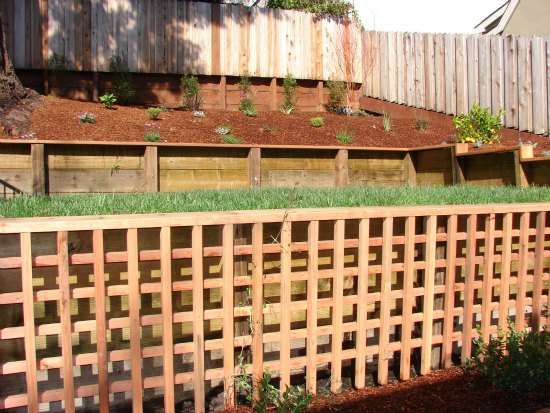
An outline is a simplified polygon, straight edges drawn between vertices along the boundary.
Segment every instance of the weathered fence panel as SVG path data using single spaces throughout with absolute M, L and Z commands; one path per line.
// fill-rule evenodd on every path
M 26 407 L 30 410 L 71 411 L 72 407 L 92 410 L 110 405 L 112 411 L 132 407 L 134 411 L 147 411 L 153 405 L 184 409 L 194 404 L 196 413 L 204 412 L 208 394 L 224 393 L 226 406 L 235 403 L 234 375 L 244 372 L 258 376 L 267 368 L 281 379 L 281 388 L 298 376 L 306 376 L 308 389 L 317 390 L 317 374 L 331 374 L 331 389 L 337 392 L 343 378 L 352 377 L 357 388 L 365 387 L 366 377 L 375 373 L 380 384 L 386 383 L 392 374 L 406 379 L 412 367 L 425 375 L 435 366 L 450 367 L 452 356 L 470 357 L 478 323 L 486 339 L 510 318 L 518 325 L 538 330 L 548 324 L 550 254 L 549 203 L 515 205 L 318 209 L 98 217 L 22 219 L 0 220 L 0 409 Z M 239 333 L 233 325 L 244 322 L 251 328 Z M 247 263 L 242 273 L 234 269 L 238 259 Z M 241 242 L 238 227 L 247 234 Z

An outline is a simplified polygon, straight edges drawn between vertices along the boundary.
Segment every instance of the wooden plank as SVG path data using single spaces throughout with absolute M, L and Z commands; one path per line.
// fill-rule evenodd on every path
M 457 215 L 450 215 L 447 219 L 447 243 L 446 266 L 444 316 L 443 343 L 442 344 L 442 364 L 443 368 L 450 368 L 452 365 L 452 361 L 454 322 L 454 317 L 455 301 L 454 292 L 456 277 L 457 234 Z
M 388 65 L 388 101 L 393 102 L 397 102 L 397 62 L 396 37 L 396 33 L 388 33 L 387 41 Z
M 491 91 L 492 113 L 497 114 L 500 109 L 504 107 L 504 90 L 503 67 L 503 41 L 501 36 L 490 36 L 491 60 Z
M 415 73 L 414 85 L 415 91 L 415 108 L 426 108 L 425 101 L 426 90 L 425 85 L 425 57 L 424 38 L 423 34 L 415 33 L 414 36 L 415 61 L 414 59 Z
M 25 372 L 27 392 L 27 408 L 30 413 L 39 413 L 39 408 L 37 373 L 36 345 L 35 332 L 34 298 L 33 285 L 33 271 L 31 237 L 31 233 L 25 232 L 20 234 L 21 264 L 23 303 L 24 338 L 25 354 Z
M 14 50 L 13 59 L 13 63 L 16 68 L 26 68 L 26 54 L 28 53 L 25 32 L 25 26 L 26 2 L 24 1 L 20 0 L 13 3 L 14 22 L 13 28 Z
M 509 308 L 510 279 L 511 273 L 512 236 L 513 215 L 510 213 L 505 213 L 503 219 L 502 242 L 501 258 L 500 285 L 499 316 L 499 320 L 498 324 L 500 328 L 507 329 L 508 324 Z
M 421 361 L 420 374 L 425 375 L 431 370 L 431 360 L 433 337 L 434 303 L 435 273 L 436 251 L 436 238 L 437 216 L 431 216 L 427 217 L 426 228 L 426 251 L 425 255 L 426 269 L 424 275 L 424 284 L 423 317 L 422 336 Z
M 396 84 L 397 92 L 396 103 L 404 104 L 406 100 L 406 69 L 407 67 L 405 63 L 405 42 L 404 38 L 405 34 L 401 32 L 398 32 L 396 40 L 396 78 L 397 76 Z
M 73 366 L 73 359 L 71 335 L 72 325 L 71 321 L 69 272 L 68 243 L 68 233 L 64 231 L 57 232 L 57 250 L 59 283 L 59 309 L 61 328 L 61 343 L 63 363 L 63 383 L 64 391 L 65 411 L 70 412 L 75 412 L 75 400 Z
M 174 376 L 174 358 L 173 360 L 174 351 L 172 293 L 172 287 L 171 228 L 167 226 L 163 226 L 160 231 L 161 269 L 161 300 L 162 322 L 163 371 L 164 383 L 164 401 L 165 411 L 171 413 L 175 413 Z
M 409 106 L 413 106 L 415 97 L 415 67 L 411 64 L 407 64 L 406 81 L 406 104 Z M 414 35 L 406 32 L 405 37 L 405 44 L 406 62 L 413 62 L 415 58 L 414 39 Z
M 444 37 L 440 34 L 435 34 L 435 76 L 436 80 L 435 84 L 436 104 L 436 112 L 445 112 L 446 108 L 446 82 L 445 51 Z
M 343 300 L 344 278 L 344 251 L 345 229 L 345 220 L 341 219 L 336 221 L 334 225 L 334 251 L 333 260 L 334 264 L 333 293 L 332 321 L 331 354 L 331 391 L 335 393 L 340 391 L 342 384 L 342 352 L 343 330 L 342 326 L 343 322 Z
M 31 144 L 31 160 L 32 182 L 32 188 L 34 194 L 40 195 L 46 194 L 46 176 L 45 161 L 45 148 L 44 144 Z
M 494 266 L 495 260 L 494 254 L 495 244 L 494 236 L 495 230 L 495 214 L 488 214 L 485 219 L 485 234 L 484 251 L 483 274 L 483 288 L 482 303 L 481 324 L 482 336 L 485 342 L 489 342 L 492 314 L 492 306 Z
M 465 283 L 464 292 L 463 332 L 462 333 L 462 353 L 461 358 L 462 362 L 471 357 L 473 333 L 472 335 L 473 325 L 472 327 L 474 313 L 473 309 L 475 294 L 474 287 L 476 263 L 476 242 L 477 220 L 477 215 L 471 213 L 467 218 L 466 247 Z
M 223 297 L 223 364 L 224 378 L 225 400 L 225 407 L 233 407 L 235 402 L 234 383 L 233 379 L 235 372 L 234 337 L 234 276 L 233 271 L 234 259 L 233 255 L 234 245 L 234 224 L 226 224 L 223 226 L 222 241 L 222 267 L 223 287 L 222 291 Z
M 518 39 L 518 79 L 519 101 L 518 118 L 519 116 L 519 131 L 533 131 L 533 104 L 532 100 L 533 96 L 531 46 L 531 44 L 528 38 L 524 36 L 520 36 Z
M 357 322 L 356 347 L 355 376 L 355 388 L 360 389 L 365 388 L 366 380 L 366 361 L 367 331 L 366 326 L 368 310 L 367 300 L 368 288 L 369 260 L 369 245 L 370 219 L 362 219 L 359 224 L 358 268 L 357 291 Z
M 527 212 L 520 215 L 519 255 L 518 266 L 517 284 L 516 305 L 516 315 L 515 324 L 517 331 L 524 331 L 526 324 L 525 316 L 526 310 L 527 282 L 526 280 L 529 261 L 528 252 L 529 254 L 529 230 L 530 214 Z
M 382 248 L 382 262 L 381 287 L 380 316 L 380 325 L 378 371 L 378 383 L 382 385 L 387 384 L 388 380 L 389 341 L 390 313 L 390 303 L 392 270 L 391 268 L 393 252 L 392 237 L 393 239 L 393 218 L 388 217 L 384 219 L 383 223 Z
M 291 249 L 291 223 L 285 220 L 282 224 L 280 239 L 281 251 L 281 274 L 280 297 L 281 306 L 280 319 L 280 364 L 281 368 L 280 373 L 280 390 L 283 391 L 290 385 L 290 362 L 291 356 L 290 352 L 291 312 L 291 307 L 292 303 L 291 298 L 291 268 L 292 264 Z
M 532 79 L 533 101 L 533 132 L 536 134 L 543 134 L 548 132 L 548 101 L 547 76 L 546 43 L 544 38 L 538 36 L 531 39 L 532 63 Z
M 415 217 L 407 217 L 405 220 L 405 235 L 404 258 L 403 300 L 403 318 L 401 326 L 401 346 L 400 369 L 400 380 L 408 380 L 410 376 L 411 346 L 413 326 L 412 325 L 412 317 L 414 298 L 413 294 L 414 280 L 415 228 Z
M 335 186 L 348 186 L 348 174 L 349 170 L 348 157 L 348 150 L 344 149 L 340 149 L 337 153 L 335 160 Z
M 490 36 L 481 36 L 478 41 L 479 52 L 478 56 L 479 60 L 479 105 L 482 107 L 492 108 L 491 93 L 491 65 Z
M 108 365 L 107 331 L 106 314 L 106 308 L 105 267 L 104 234 L 102 230 L 93 230 L 93 262 L 94 278 L 96 330 L 97 352 L 98 376 L 98 384 L 99 406 L 101 413 L 109 413 L 109 388 Z
M 504 105 L 506 112 L 504 116 L 504 126 L 511 128 L 519 128 L 518 110 L 519 108 L 518 83 L 518 65 L 517 40 L 515 36 L 506 36 L 504 39 Z
M 542 301 L 543 281 L 544 261 L 545 239 L 546 217 L 546 213 L 540 211 L 536 216 L 535 254 L 534 261 L 533 286 L 532 322 L 532 327 L 533 331 L 540 331 L 544 324 L 541 320 L 543 317 L 543 305 Z M 546 319 L 550 318 L 550 316 L 546 315 Z
M 427 110 L 436 110 L 436 91 L 435 84 L 436 80 L 435 63 L 435 45 L 434 36 L 431 32 L 426 34 L 423 34 L 424 38 L 425 79 L 425 106 Z
M 532 158 L 532 146 L 523 146 L 518 149 L 514 151 L 514 168 L 515 182 L 516 186 L 525 187 L 529 187 L 529 180 L 527 172 L 529 165 L 522 162 L 522 154 L 525 150 L 529 150 Z
M 263 333 L 263 329 L 264 325 L 263 316 L 264 301 L 263 270 L 264 265 L 263 260 L 263 224 L 254 222 L 252 230 L 252 324 L 252 341 L 251 350 L 253 358 L 253 362 L 252 375 L 254 383 L 262 377 L 264 369 L 263 365 L 264 361 L 263 352 L 264 352 Z M 254 385 L 254 396 L 255 400 L 259 400 L 260 394 L 258 386 Z M 311 286 L 308 283 L 308 294 Z M 308 346 L 310 343 L 310 338 L 308 338 Z M 312 337 L 309 333 L 307 337 Z M 307 373 L 312 373 L 308 369 Z
M 466 40 L 466 36 L 462 35 L 457 35 L 455 39 L 456 51 L 455 69 L 456 77 L 456 114 L 467 113 L 468 111 L 468 60 Z
M 145 146 L 144 164 L 145 192 L 159 192 L 159 167 L 158 146 Z
M 318 244 L 319 238 L 319 221 L 310 221 L 308 228 L 308 257 L 307 304 L 307 328 L 306 355 L 307 359 L 306 372 L 306 387 L 311 394 L 316 394 L 317 382 L 317 365 L 316 361 L 317 355 L 317 338 L 318 296 L 318 292 L 319 272 L 318 274 L 319 258 Z
M 140 297 L 139 272 L 138 234 L 136 228 L 128 228 L 127 233 L 128 269 L 129 307 L 130 329 L 130 351 L 131 355 L 132 407 L 133 412 L 143 412 L 143 386 L 141 366 L 141 346 L 140 341 L 141 337 L 140 316 Z
M 205 372 L 204 349 L 205 345 L 204 330 L 204 300 L 203 296 L 204 290 L 203 267 L 203 227 L 199 225 L 195 225 L 192 229 L 192 265 L 193 303 L 193 360 L 194 366 L 193 370 L 194 386 L 194 404 L 196 412 L 205 412 L 205 395 L 204 376 Z
M 261 187 L 261 148 L 250 148 L 249 153 L 248 159 L 249 163 L 249 186 L 252 188 L 257 188 Z
M 415 160 L 416 156 L 410 152 L 408 152 L 405 157 L 403 162 L 404 164 L 403 179 L 406 185 L 413 186 L 417 186 L 417 172 L 415 164 Z
M 455 36 L 451 34 L 445 34 L 443 38 L 445 50 L 445 114 L 452 115 L 456 114 L 456 81 L 455 48 Z
M 475 103 L 479 103 L 480 98 L 479 95 L 479 68 L 478 63 L 479 59 L 478 48 L 478 44 L 479 36 L 469 35 L 466 40 L 467 50 L 468 83 L 468 111 Z

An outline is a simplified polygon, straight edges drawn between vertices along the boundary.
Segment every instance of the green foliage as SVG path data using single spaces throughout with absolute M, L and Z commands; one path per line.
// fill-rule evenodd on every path
M 151 120 L 158 120 L 161 112 L 162 112 L 162 110 L 161 108 L 153 107 L 149 107 L 147 110 L 148 115 Z
M 113 87 L 112 92 L 116 97 L 120 104 L 128 104 L 135 94 L 135 90 L 132 87 L 132 76 L 129 72 L 129 69 L 127 63 L 124 58 L 118 55 L 113 55 L 108 59 L 109 71 L 114 74 L 112 85 Z
M 481 336 L 480 326 L 477 331 L 480 336 L 472 341 L 478 346 L 473 358 L 466 361 L 468 368 L 482 373 L 499 389 L 527 391 L 531 390 L 539 383 L 550 381 L 550 333 L 547 329 L 541 332 L 529 331 L 518 332 L 514 330 L 514 325 L 509 322 L 508 331 L 506 332 L 499 328 L 497 337 L 491 337 L 487 344 Z
M 245 72 L 240 78 L 238 85 L 239 89 L 241 93 L 240 100 L 240 110 L 247 116 L 256 117 L 256 111 L 253 98 L 253 93 L 251 80 L 248 72 Z
M 342 18 L 351 18 L 358 23 L 359 21 L 358 15 L 352 3 L 347 0 L 268 0 L 267 7 L 272 8 L 278 8 L 292 10 L 300 10 L 317 14 L 324 16 Z
M 311 126 L 316 127 L 320 127 L 324 126 L 324 121 L 323 117 L 319 116 L 317 117 L 312 117 L 310 120 L 310 122 Z
M 147 142 L 160 142 L 161 140 L 160 128 L 158 125 L 151 123 L 146 123 L 145 126 L 145 133 L 144 140 Z
M 392 124 L 391 117 L 389 113 L 384 112 L 383 115 L 383 130 L 387 132 L 393 131 L 392 130 Z
M 342 131 L 337 134 L 336 139 L 342 143 L 347 144 L 351 144 L 354 142 L 353 135 L 350 133 L 346 131 Z
M 188 74 L 182 75 L 181 81 L 180 88 L 182 92 L 182 107 L 187 110 L 200 111 L 202 104 L 202 98 L 200 92 L 200 85 L 196 76 Z
M 272 132 L 276 129 L 274 127 L 268 124 L 264 124 L 261 129 L 262 131 L 268 133 L 268 132 Z
M 231 132 L 232 128 L 230 125 L 220 125 L 215 128 L 215 132 L 220 135 L 227 135 Z
M 428 116 L 424 117 L 420 114 L 415 117 L 415 125 L 417 130 L 426 130 L 430 128 L 431 122 L 430 118 Z
M 78 117 L 78 118 L 81 124 L 82 123 L 92 124 L 96 122 L 96 117 L 94 114 L 86 112 L 83 113 L 83 114 Z
M 345 82 L 339 81 L 328 80 L 325 84 L 329 91 L 329 100 L 326 106 L 326 111 L 334 113 L 342 113 L 342 104 L 343 100 L 346 95 L 347 91 Z
M 501 108 L 496 115 L 491 115 L 489 109 L 480 107 L 476 102 L 472 107 L 468 113 L 453 117 L 453 123 L 458 132 L 457 141 L 463 143 L 481 141 L 485 144 L 490 144 L 501 141 L 497 133 L 502 127 L 500 120 L 505 111 Z
M 283 100 L 282 111 L 286 114 L 290 114 L 295 108 L 296 103 L 297 99 L 297 89 L 298 87 L 296 79 L 294 79 L 290 73 L 285 76 L 283 80 Z
M 242 144 L 242 141 L 236 137 L 230 134 L 227 134 L 222 137 L 222 143 L 231 144 Z
M 107 93 L 99 97 L 100 102 L 104 105 L 104 107 L 109 109 L 113 108 L 114 104 L 117 100 L 115 95 L 112 93 Z

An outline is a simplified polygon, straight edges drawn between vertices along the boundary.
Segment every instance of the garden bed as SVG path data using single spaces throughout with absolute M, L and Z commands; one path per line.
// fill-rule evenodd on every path
M 382 118 L 374 116 L 361 117 L 338 115 L 327 113 L 296 112 L 288 116 L 279 111 L 258 113 L 256 117 L 246 117 L 241 112 L 231 111 L 207 110 L 204 118 L 195 117 L 191 111 L 172 110 L 161 112 L 160 120 L 153 121 L 160 129 L 161 141 L 171 143 L 221 143 L 223 138 L 214 131 L 219 125 L 231 125 L 231 134 L 243 143 L 250 145 L 287 145 L 343 146 L 335 137 L 342 131 L 352 135 L 354 143 L 349 146 L 397 148 L 411 148 L 452 143 L 455 132 L 451 117 L 432 116 L 428 130 L 418 130 L 415 121 L 410 119 L 392 119 L 392 131 L 384 132 Z M 34 111 L 29 131 L 34 138 L 42 140 L 142 142 L 145 134 L 145 123 L 151 123 L 145 107 L 132 107 L 118 106 L 114 109 L 107 109 L 98 103 L 76 101 L 48 96 L 42 98 L 43 105 Z M 550 149 L 550 139 L 532 134 L 529 138 L 536 145 L 535 155 Z M 504 135 L 500 144 L 491 146 L 493 148 L 514 147 L 518 145 L 520 132 Z M 93 124 L 82 124 L 77 118 L 85 112 L 94 114 L 97 121 Z M 310 118 L 321 115 L 324 119 L 324 126 L 315 128 L 310 125 Z

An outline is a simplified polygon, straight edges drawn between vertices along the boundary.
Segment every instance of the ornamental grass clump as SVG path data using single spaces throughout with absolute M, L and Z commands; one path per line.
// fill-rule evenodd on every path
M 502 127 L 501 118 L 505 111 L 501 108 L 496 115 L 492 115 L 488 108 L 484 108 L 475 103 L 467 114 L 463 114 L 453 117 L 453 123 L 458 132 L 457 141 L 461 143 L 474 143 L 479 140 L 484 144 L 490 144 L 497 143 L 501 140 L 497 133 Z

